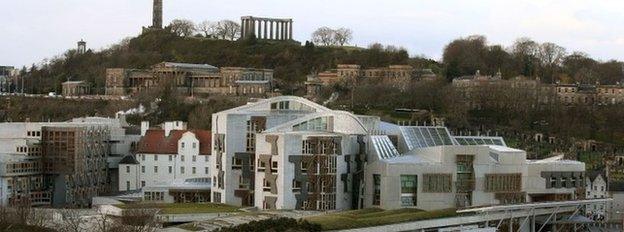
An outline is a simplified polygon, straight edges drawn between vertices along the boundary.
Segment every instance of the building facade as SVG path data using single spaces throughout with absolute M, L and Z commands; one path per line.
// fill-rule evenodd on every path
M 434 80 L 438 77 L 429 69 L 417 69 L 409 65 L 390 65 L 387 67 L 381 67 L 363 68 L 362 66 L 354 64 L 338 64 L 336 69 L 332 69 L 324 72 L 318 73 L 318 79 L 325 85 L 330 85 L 342 82 L 356 82 L 364 80 L 370 80 L 368 81 L 391 83 L 397 86 L 404 86 L 412 81 L 423 80 Z
M 211 161 L 212 201 L 241 206 L 254 206 L 263 209 L 337 210 L 374 207 L 387 209 L 414 208 L 429 210 L 503 204 L 581 199 L 585 197 L 585 163 L 564 159 L 560 156 L 542 160 L 527 160 L 525 151 L 507 147 L 503 139 L 499 137 L 467 136 L 452 136 L 445 127 L 426 127 L 400 126 L 380 121 L 378 117 L 355 115 L 348 112 L 331 110 L 310 101 L 298 97 L 282 96 L 263 100 L 214 114 L 212 118 L 212 137 L 213 143 Z
M 62 83 L 62 95 L 65 96 L 76 96 L 89 95 L 91 92 L 91 86 L 87 83 L 83 81 L 68 81 Z
M 145 90 L 164 85 L 169 85 L 181 94 L 185 94 L 189 96 L 207 94 L 218 94 L 262 96 L 273 91 L 273 70 L 235 67 L 229 67 L 219 68 L 205 64 L 188 64 L 180 63 L 164 62 L 152 66 L 151 69 L 129 69 L 111 68 L 106 70 L 106 95 L 134 95 Z
M 109 193 L 116 188 L 116 173 L 117 163 L 124 154 L 129 154 L 132 146 L 132 137 L 125 134 L 124 122 L 119 119 L 97 118 L 80 118 L 65 122 L 37 123 L 0 123 L 0 190 L 0 204 L 7 205 L 18 204 L 26 202 L 34 206 L 88 206 L 92 197 L 105 193 Z
M 209 161 L 211 141 L 210 136 L 210 131 L 200 130 L 187 130 L 185 122 L 165 122 L 162 128 L 149 128 L 149 122 L 143 122 L 142 129 L 142 137 L 138 145 L 136 155 L 128 155 L 119 166 L 119 192 L 141 191 L 145 201 L 160 202 L 207 202 L 210 198 L 210 178 L 208 178 L 210 166 Z

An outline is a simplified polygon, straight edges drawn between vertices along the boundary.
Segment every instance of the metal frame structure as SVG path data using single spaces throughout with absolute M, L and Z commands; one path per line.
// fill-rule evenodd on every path
M 489 221 L 498 221 L 496 229 L 500 228 L 504 221 L 508 222 L 508 231 L 521 231 L 527 225 L 531 226 L 530 231 L 535 232 L 542 232 L 548 223 L 552 222 L 554 226 L 553 231 L 564 231 L 562 226 L 559 230 L 554 222 L 557 222 L 557 214 L 562 214 L 569 215 L 566 220 L 570 220 L 579 214 L 585 206 L 592 204 L 606 204 L 614 200 L 610 198 L 604 199 L 597 199 L 555 202 L 532 203 L 511 205 L 492 206 L 469 209 L 459 210 L 456 213 L 469 213 L 484 214 L 486 227 L 490 225 Z M 536 231 L 536 216 L 548 216 Z M 582 223 L 580 226 L 576 223 L 572 223 L 573 227 L 565 231 L 576 231 L 587 225 Z M 514 219 L 522 220 L 517 229 L 514 230 Z M 606 228 L 607 224 L 603 223 L 601 226 Z M 502 217 L 502 215 L 509 215 Z

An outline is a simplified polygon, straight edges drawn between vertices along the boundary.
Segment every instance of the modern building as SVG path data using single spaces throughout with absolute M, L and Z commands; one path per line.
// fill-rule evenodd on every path
M 526 152 L 508 147 L 501 137 L 468 136 L 452 136 L 445 127 L 400 126 L 383 122 L 377 117 L 357 115 L 348 112 L 332 110 L 302 98 L 290 96 L 281 96 L 255 102 L 212 115 L 212 133 L 213 145 L 211 158 L 212 202 L 271 209 L 335 210 L 374 207 L 387 209 L 414 208 L 429 210 L 516 203 L 567 200 L 584 198 L 585 164 L 577 161 L 565 160 L 560 156 L 542 160 L 526 160 Z
M 0 205 L 8 205 L 26 202 L 34 206 L 88 206 L 92 197 L 117 189 L 117 163 L 122 156 L 130 153 L 132 146 L 132 136 L 125 133 L 127 125 L 122 118 L 79 118 L 66 122 L 48 122 L 0 123 Z
M 141 130 L 142 136 L 135 155 L 127 155 L 119 164 L 119 192 L 141 191 L 145 201 L 176 202 L 206 202 L 210 200 L 210 194 L 211 184 L 208 176 L 210 172 L 209 157 L 211 153 L 211 136 L 210 131 L 202 130 L 187 130 L 185 123 L 178 121 L 174 122 L 165 122 L 161 128 L 149 128 L 149 122 L 143 122 Z
M 269 69 L 261 69 L 234 67 L 227 67 L 219 68 L 205 64 L 191 64 L 181 63 L 163 62 L 152 66 L 150 69 L 133 69 L 111 68 L 106 70 L 106 95 L 134 95 L 142 91 L 159 86 L 168 85 L 172 86 L 177 92 L 191 96 L 195 95 L 210 94 L 242 95 L 257 96 L 262 96 L 273 91 L 273 70 Z
M 62 83 L 62 95 L 65 96 L 76 96 L 89 95 L 91 92 L 91 87 L 87 82 L 83 81 L 67 81 Z

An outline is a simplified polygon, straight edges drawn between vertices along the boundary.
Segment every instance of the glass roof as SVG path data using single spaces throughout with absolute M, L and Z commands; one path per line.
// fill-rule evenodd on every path
M 395 157 L 399 156 L 399 153 L 395 147 L 390 140 L 388 136 L 382 135 L 384 136 L 371 136 L 371 140 L 379 159 L 386 159 Z
M 419 148 L 448 145 L 454 145 L 454 142 L 448 130 L 444 127 L 435 127 L 417 126 L 413 127 L 409 126 L 400 127 L 400 129 L 409 151 L 418 148 Z
M 502 137 L 477 136 L 454 136 L 455 141 L 460 145 L 491 145 L 506 146 L 506 144 Z

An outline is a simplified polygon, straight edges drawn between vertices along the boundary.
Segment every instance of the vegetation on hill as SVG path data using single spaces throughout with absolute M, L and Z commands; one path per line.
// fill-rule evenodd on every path
M 302 88 L 302 84 L 307 74 L 332 68 L 339 63 L 355 63 L 367 66 L 383 66 L 391 64 L 407 64 L 409 60 L 408 53 L 403 49 L 374 47 L 370 49 L 350 49 L 339 47 L 319 47 L 309 43 L 305 46 L 291 42 L 280 42 L 251 39 L 240 41 L 218 40 L 201 37 L 184 37 L 165 30 L 159 30 L 145 33 L 137 37 L 124 40 L 120 43 L 102 51 L 89 51 L 83 54 L 78 54 L 75 50 L 71 50 L 38 66 L 33 66 L 25 73 L 25 92 L 36 93 L 59 92 L 61 83 L 67 80 L 85 80 L 92 84 L 97 93 L 104 94 L 105 77 L 105 68 L 146 68 L 162 61 L 211 64 L 220 67 L 233 66 L 263 68 L 274 68 L 278 87 L 283 93 L 292 94 L 297 90 Z

